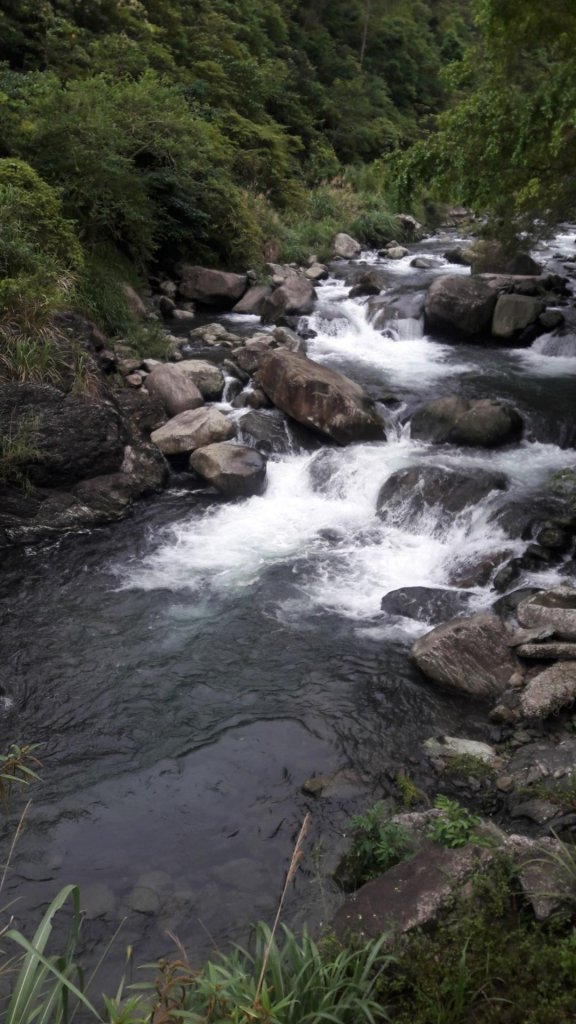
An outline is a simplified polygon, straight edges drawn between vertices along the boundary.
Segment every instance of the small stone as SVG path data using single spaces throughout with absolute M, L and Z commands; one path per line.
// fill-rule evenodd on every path
M 502 792 L 506 792 L 510 790 L 513 786 L 513 779 L 509 776 L 502 776 L 496 779 L 496 788 Z
M 140 388 L 143 383 L 143 376 L 139 373 L 132 373 L 125 377 L 125 383 L 129 386 L 135 388 Z
M 156 914 L 160 910 L 161 902 L 159 895 L 154 889 L 146 886 L 136 886 L 129 895 L 128 900 L 129 907 L 134 911 L 145 914 Z

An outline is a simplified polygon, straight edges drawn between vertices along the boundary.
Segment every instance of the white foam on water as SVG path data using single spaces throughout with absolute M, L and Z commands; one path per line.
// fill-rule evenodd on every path
M 365 306 L 356 300 L 347 299 L 328 311 L 332 319 L 327 319 L 322 307 L 308 319 L 311 326 L 319 334 L 308 342 L 308 354 L 312 359 L 338 367 L 354 362 L 360 366 L 380 370 L 385 376 L 385 383 L 392 386 L 396 383 L 403 386 L 436 380 L 474 369 L 464 361 L 455 363 L 453 347 L 436 342 L 423 335 L 420 321 L 413 320 L 413 336 L 410 336 L 411 321 L 407 318 L 402 321 L 402 339 L 387 337 L 377 330 L 367 321 Z

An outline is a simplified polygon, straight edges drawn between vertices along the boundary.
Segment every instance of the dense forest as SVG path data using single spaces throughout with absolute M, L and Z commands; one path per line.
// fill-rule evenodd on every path
M 303 260 L 312 250 L 326 256 L 334 230 L 348 230 L 366 244 L 381 245 L 394 231 L 389 211 L 409 210 L 420 216 L 440 200 L 462 202 L 515 230 L 521 221 L 569 216 L 575 200 L 574 183 L 576 84 L 572 58 L 576 21 L 572 0 L 556 0 L 548 5 L 512 0 L 258 0 L 4 0 L 0 5 L 0 215 L 2 223 L 0 304 L 9 324 L 26 312 L 29 325 L 65 296 L 113 332 L 123 327 L 113 280 L 129 279 L 185 258 L 222 266 L 259 268 L 267 256 Z

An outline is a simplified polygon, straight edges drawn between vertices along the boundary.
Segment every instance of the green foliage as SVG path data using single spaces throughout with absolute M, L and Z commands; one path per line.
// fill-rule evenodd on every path
M 5 813 L 8 812 L 11 797 L 14 787 L 22 789 L 31 783 L 38 780 L 39 776 L 36 769 L 43 767 L 33 751 L 38 750 L 38 744 L 20 745 L 14 743 L 10 745 L 6 754 L 0 755 L 0 802 Z
M 403 772 L 399 772 L 394 780 L 401 794 L 402 805 L 406 810 L 410 810 L 414 804 L 426 801 L 426 794 L 420 789 L 409 775 Z
M 472 898 L 462 896 L 452 911 L 431 934 L 414 934 L 405 941 L 396 966 L 384 979 L 382 993 L 395 1024 L 513 1024 L 572 1024 L 576 1013 L 576 932 L 565 923 L 538 924 L 520 896 L 513 866 L 505 857 L 498 857 L 488 871 L 474 877 Z
M 28 164 L 16 159 L 2 159 L 0 163 L 0 330 L 16 331 L 41 325 L 54 307 L 70 289 L 74 276 L 82 262 L 82 254 L 72 222 L 64 218 L 58 194 Z
M 446 774 L 461 778 L 472 778 L 482 782 L 493 778 L 495 773 L 494 767 L 483 759 L 472 754 L 459 754 L 447 759 L 445 767 Z
M 269 1024 L 319 1024 L 328 1020 L 334 1024 L 357 1024 L 358 1020 L 370 1024 L 386 1018 L 385 1009 L 376 997 L 383 975 L 394 959 L 382 951 L 385 937 L 355 950 L 341 949 L 328 951 L 318 946 L 305 931 L 300 940 L 285 927 L 282 944 L 272 943 L 269 956 L 270 931 L 266 925 L 260 923 L 254 930 L 253 953 L 237 947 L 232 953 L 206 965 L 200 973 L 194 974 L 185 962 L 165 965 L 160 1007 L 184 1022 L 231 1022 L 237 1024 L 253 1021 Z M 261 992 L 259 982 L 263 965 L 265 969 Z
M 412 851 L 410 836 L 402 826 L 386 819 L 384 805 L 380 801 L 362 815 L 355 816 L 350 823 L 353 833 L 352 847 L 337 872 L 337 880 L 345 891 L 353 891 L 371 879 L 383 873 L 395 864 L 406 858 Z
M 436 799 L 435 807 L 442 812 L 433 822 L 428 832 L 428 837 L 448 848 L 457 848 L 479 839 L 476 832 L 481 823 L 481 819 L 474 815 L 456 801 L 440 794 Z
M 41 454 L 35 440 L 36 421 L 33 415 L 21 416 L 17 424 L 11 421 L 9 432 L 4 435 L 0 436 L 0 484 L 18 487 L 28 492 L 31 487 L 28 474 L 29 467 Z M 0 800 L 3 800 L 2 788 L 0 784 Z
M 519 232 L 542 233 L 558 220 L 571 218 L 576 211 L 576 186 L 573 173 L 576 151 L 574 112 L 576 108 L 576 69 L 573 59 L 573 44 L 576 37 L 576 9 L 570 0 L 553 0 L 544 7 L 536 0 L 475 0 L 477 34 L 461 62 L 454 65 L 448 78 L 456 102 L 437 118 L 438 132 L 419 142 L 395 161 L 395 177 L 400 201 L 405 201 L 433 183 L 436 196 L 446 199 L 456 198 L 478 212 L 491 214 L 490 232 L 510 244 Z

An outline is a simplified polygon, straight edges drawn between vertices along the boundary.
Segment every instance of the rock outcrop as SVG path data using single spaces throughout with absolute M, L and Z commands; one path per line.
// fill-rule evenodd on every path
M 457 618 L 437 627 L 414 643 L 411 654 L 414 661 L 427 678 L 444 686 L 476 698 L 488 700 L 497 696 L 505 690 L 518 666 L 517 660 L 509 646 L 509 634 L 504 624 L 495 616 L 488 614 L 480 614 L 467 618 Z

